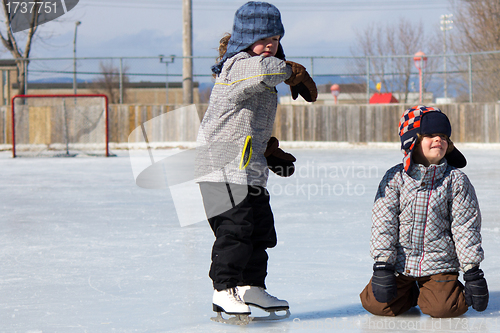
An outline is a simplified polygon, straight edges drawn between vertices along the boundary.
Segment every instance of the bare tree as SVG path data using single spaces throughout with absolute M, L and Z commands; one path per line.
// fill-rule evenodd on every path
M 119 68 L 114 66 L 112 62 L 100 62 L 99 65 L 101 74 L 93 82 L 93 91 L 96 93 L 102 93 L 108 96 L 109 103 L 114 104 L 120 103 L 120 72 Z M 126 74 L 129 68 L 128 66 L 123 66 L 122 76 L 123 102 L 127 101 L 126 100 L 126 90 L 129 79 Z
M 38 27 L 39 12 L 40 2 L 35 2 L 34 8 L 32 9 L 32 13 L 29 17 L 29 28 L 27 31 L 23 48 L 19 45 L 19 41 L 12 30 L 12 20 L 13 16 L 9 14 L 10 9 L 6 0 L 2 1 L 6 30 L 4 33 L 0 32 L 0 38 L 3 45 L 12 55 L 16 62 L 18 73 L 17 77 L 18 85 L 18 94 L 25 94 L 25 88 L 24 84 L 26 77 L 27 69 L 29 62 L 21 60 L 29 58 L 30 53 L 33 40 Z
M 500 1 L 496 0 L 466 0 L 462 1 L 452 1 L 455 11 L 455 17 L 454 22 L 456 27 L 460 34 L 454 36 L 453 41 L 454 48 L 463 52 L 476 52 L 496 50 L 500 50 Z
M 436 45 L 434 37 L 429 38 L 425 33 L 422 22 L 416 23 L 412 21 L 404 19 L 400 19 L 396 24 L 388 25 L 372 24 L 362 31 L 357 31 L 355 46 L 351 51 L 353 55 L 358 56 L 370 57 L 370 79 L 374 86 L 377 82 L 381 82 L 384 91 L 397 92 L 403 93 L 405 99 L 400 102 L 406 103 L 408 100 L 408 94 L 410 91 L 410 80 L 414 69 L 413 54 L 420 50 L 424 51 L 428 54 L 432 54 L 436 49 Z M 357 72 L 366 73 L 366 59 L 359 59 L 356 63 Z M 430 72 L 435 67 L 436 59 L 429 58 L 427 62 L 426 71 Z M 430 75 L 426 75 L 427 81 L 430 82 Z
M 452 36 L 452 48 L 455 53 L 468 53 L 500 50 L 500 0 L 468 0 L 456 1 L 450 0 L 454 9 L 454 23 L 456 30 Z M 474 91 L 474 101 L 479 102 L 491 102 L 500 100 L 500 54 L 490 54 L 474 55 L 471 62 L 473 76 L 472 76 Z M 468 70 L 467 66 L 470 60 L 465 57 L 462 57 L 454 59 L 455 66 L 464 74 L 462 79 L 464 90 L 468 87 Z

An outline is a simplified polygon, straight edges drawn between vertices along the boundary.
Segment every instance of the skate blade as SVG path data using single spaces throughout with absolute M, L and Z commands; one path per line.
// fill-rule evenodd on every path
M 252 321 L 257 321 L 255 322 L 262 321 L 281 320 L 289 318 L 291 314 L 289 310 L 290 309 L 285 309 L 281 310 L 264 310 L 270 313 L 269 314 L 268 316 L 254 317 L 251 318 Z M 278 316 L 277 312 L 282 312 L 285 311 L 285 314 L 279 315 Z
M 217 316 L 216 317 L 212 317 L 210 318 L 212 321 L 226 324 L 235 325 L 245 325 L 250 324 L 248 323 L 253 320 L 248 316 L 250 315 L 232 315 L 232 317 L 228 318 L 227 319 L 222 316 L 221 312 L 217 312 Z

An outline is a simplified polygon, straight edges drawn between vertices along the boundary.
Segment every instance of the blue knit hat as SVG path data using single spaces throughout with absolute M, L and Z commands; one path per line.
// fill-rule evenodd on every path
M 233 28 L 230 39 L 228 43 L 227 50 L 221 61 L 211 67 L 213 74 L 220 74 L 224 63 L 227 59 L 246 49 L 259 40 L 277 35 L 284 36 L 284 28 L 281 19 L 280 11 L 272 4 L 265 2 L 258 2 L 250 1 L 243 5 L 236 11 L 234 21 Z M 282 51 L 281 44 L 278 52 Z

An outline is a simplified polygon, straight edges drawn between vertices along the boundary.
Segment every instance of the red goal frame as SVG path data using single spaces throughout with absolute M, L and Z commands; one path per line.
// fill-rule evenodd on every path
M 69 98 L 92 97 L 99 97 L 104 98 L 105 102 L 105 156 L 108 157 L 110 156 L 109 151 L 109 124 L 108 120 L 109 114 L 108 99 L 107 95 L 103 94 L 57 94 L 51 95 L 29 94 L 14 95 L 11 100 L 11 112 L 12 134 L 12 157 L 15 158 L 16 157 L 15 144 L 15 112 L 14 108 L 15 104 L 15 99 L 22 98 Z

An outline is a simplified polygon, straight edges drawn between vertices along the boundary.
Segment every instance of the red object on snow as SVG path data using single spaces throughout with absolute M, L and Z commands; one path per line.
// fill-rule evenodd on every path
M 376 93 L 370 98 L 369 103 L 372 104 L 380 104 L 395 103 L 399 103 L 399 101 L 391 94 L 393 93 Z

